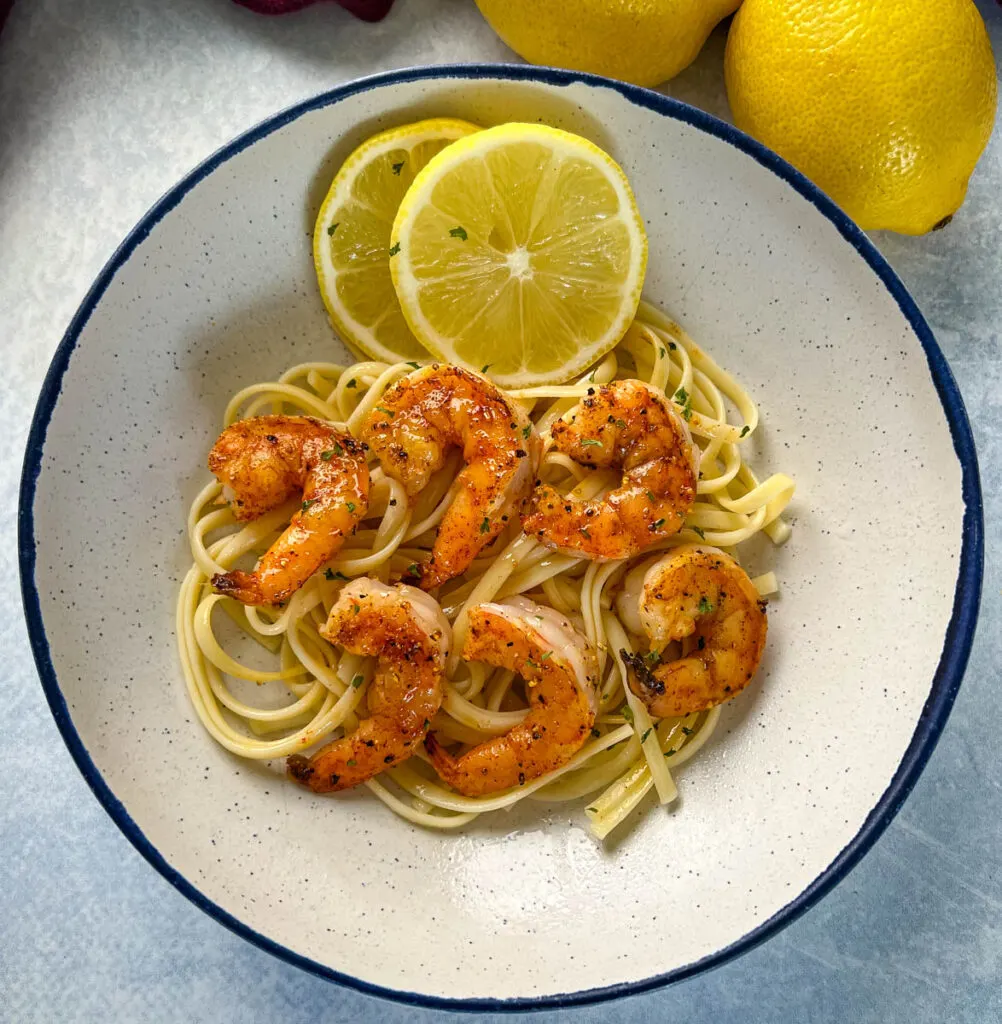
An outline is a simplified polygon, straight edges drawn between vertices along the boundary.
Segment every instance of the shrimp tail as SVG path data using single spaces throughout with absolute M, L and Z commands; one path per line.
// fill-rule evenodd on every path
M 436 771 L 443 780 L 458 791 L 473 796 L 492 791 L 498 788 L 505 788 L 512 780 L 506 779 L 499 786 L 495 786 L 492 779 L 488 779 L 489 770 L 485 767 L 481 767 L 480 771 L 484 777 L 482 792 L 480 787 L 471 788 L 459 759 L 455 757 L 440 744 L 435 733 L 429 731 L 424 740 L 425 749 Z M 519 777 L 520 784 L 524 784 L 525 776 L 523 772 Z
M 665 685 L 654 674 L 643 655 L 622 649 L 620 655 L 625 664 L 633 670 L 634 676 L 639 687 L 652 697 L 663 695 L 665 691 Z
M 260 588 L 260 582 L 254 574 L 244 572 L 239 570 L 214 575 L 211 580 L 212 587 L 219 593 L 237 600 L 246 605 L 259 605 L 265 603 L 266 599 Z
M 428 755 L 436 766 L 441 762 L 448 764 L 453 761 L 451 755 L 442 747 L 437 738 L 436 733 L 432 732 L 428 732 L 424 740 L 425 749 Z
M 309 785 L 309 781 L 316 771 L 310 764 L 310 759 L 302 755 L 295 754 L 289 756 L 286 763 L 287 773 L 292 779 L 305 785 Z

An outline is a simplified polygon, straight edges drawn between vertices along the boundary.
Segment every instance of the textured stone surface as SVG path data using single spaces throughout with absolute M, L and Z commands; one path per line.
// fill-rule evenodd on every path
M 0 571 L 9 582 L 0 617 L 0 693 L 5 711 L 0 739 L 0 1015 L 13 1021 L 51 1020 L 432 1021 L 446 1015 L 404 1008 L 339 989 L 285 965 L 231 935 L 182 898 L 136 854 L 87 791 L 54 729 L 32 666 L 16 586 L 14 529 L 17 481 L 30 412 L 51 354 L 80 299 L 112 249 L 158 195 L 215 147 L 275 110 L 345 79 L 406 64 L 512 59 L 467 0 L 400 0 L 384 23 L 364 26 L 333 5 L 320 5 L 282 20 L 260 19 L 222 0 L 20 0 L 0 38 L 0 335 L 2 348 L 0 486 Z M 1001 788 L 996 770 L 1002 710 L 1002 566 L 1002 398 L 1002 139 L 997 134 L 975 177 L 967 203 L 948 229 L 926 238 L 875 237 L 930 319 L 965 395 L 979 449 L 985 491 L 987 559 L 982 618 L 968 674 L 938 749 L 899 817 L 859 867 L 813 911 L 762 947 L 706 976 L 610 1007 L 538 1015 L 537 1020 L 605 1021 L 613 1013 L 628 1021 L 995 1021 L 1002 1016 Z M 694 67 L 671 85 L 673 95 L 726 116 L 720 65 L 724 37 L 717 32 Z M 1002 56 L 1002 11 L 982 0 L 996 52 Z

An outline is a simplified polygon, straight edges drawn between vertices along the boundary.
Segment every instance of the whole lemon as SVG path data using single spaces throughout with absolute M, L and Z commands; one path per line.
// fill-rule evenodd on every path
M 715 25 L 738 7 L 741 0 L 542 0 L 476 0 L 480 11 L 506 44 L 530 62 L 596 73 L 645 86 L 654 86 L 673 77 L 694 60 Z
M 922 234 L 948 219 L 963 201 L 971 173 L 991 134 L 997 99 L 994 61 L 985 25 L 971 0 L 745 0 L 729 29 L 724 74 L 735 124 L 779 153 L 822 188 L 864 229 L 888 229 L 907 234 Z

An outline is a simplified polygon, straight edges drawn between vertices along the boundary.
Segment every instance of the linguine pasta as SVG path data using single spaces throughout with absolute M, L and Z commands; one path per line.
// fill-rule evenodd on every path
M 552 551 L 521 532 L 517 516 L 463 574 L 441 586 L 437 597 L 454 629 L 453 651 L 461 651 L 469 609 L 481 603 L 522 593 L 568 616 L 599 650 L 599 709 L 592 736 L 566 766 L 510 791 L 473 799 L 454 792 L 438 779 L 422 752 L 365 784 L 396 814 L 425 827 L 449 829 L 526 799 L 554 802 L 588 799 L 587 813 L 593 833 L 601 839 L 621 823 L 653 787 L 662 805 L 678 796 L 672 772 L 698 753 L 714 730 L 721 708 L 655 723 L 627 685 L 622 652 L 646 651 L 647 638 L 632 632 L 616 610 L 615 596 L 630 569 L 674 545 L 703 541 L 736 556 L 735 548 L 759 532 L 781 545 L 791 533 L 781 514 L 793 495 L 794 481 L 779 472 L 760 482 L 741 456 L 742 443 L 758 426 L 758 409 L 743 388 L 674 323 L 645 302 L 621 343 L 577 382 L 507 391 L 526 409 L 544 438 L 540 478 L 586 499 L 599 495 L 619 481 L 610 471 L 588 469 L 545 447 L 550 427 L 597 384 L 634 377 L 661 389 L 679 405 L 700 450 L 699 491 L 681 532 L 630 559 L 600 563 Z M 438 526 L 454 495 L 461 454 L 457 451 L 411 507 L 402 486 L 374 465 L 368 514 L 332 561 L 280 607 L 248 607 L 212 591 L 211 578 L 263 553 L 285 528 L 296 507 L 294 502 L 241 526 L 220 502 L 221 486 L 213 480 L 200 491 L 189 511 L 187 530 L 194 562 L 182 582 L 177 607 L 177 636 L 188 693 L 201 722 L 216 741 L 237 756 L 258 760 L 282 759 L 353 730 L 364 712 L 366 689 L 375 661 L 334 648 L 319 632 L 344 580 L 363 575 L 387 581 L 402 579 L 429 553 Z M 244 387 L 227 405 L 223 425 L 264 413 L 306 414 L 334 422 L 355 434 L 386 388 L 419 365 L 368 361 L 346 367 L 322 362 L 295 365 L 275 381 Z M 447 666 L 444 701 L 431 727 L 450 740 L 472 745 L 507 731 L 528 712 L 520 681 L 512 672 L 462 660 L 454 652 Z M 234 657 L 233 626 L 263 649 L 270 668 L 260 670 Z M 753 580 L 763 597 L 777 590 L 772 572 Z

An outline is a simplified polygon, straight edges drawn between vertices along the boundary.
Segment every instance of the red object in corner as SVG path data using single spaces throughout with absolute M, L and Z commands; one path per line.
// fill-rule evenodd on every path
M 362 20 L 373 22 L 381 20 L 391 8 L 393 0 L 335 0 L 344 8 Z M 300 10 L 317 1 L 315 0 L 235 0 L 235 2 L 258 13 L 268 15 L 278 15 Z

